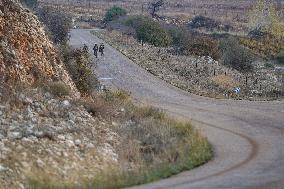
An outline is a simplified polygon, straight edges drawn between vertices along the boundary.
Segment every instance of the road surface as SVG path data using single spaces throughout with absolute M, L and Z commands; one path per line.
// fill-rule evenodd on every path
M 277 101 L 271 102 L 260 102 L 211 99 L 190 94 L 172 86 L 162 81 L 150 74 L 113 48 L 106 44 L 105 56 L 97 58 L 98 65 L 96 69 L 97 74 L 107 86 L 124 89 L 130 91 L 133 98 L 140 102 L 153 105 L 162 109 L 177 118 L 191 120 L 208 138 L 214 148 L 214 159 L 202 166 L 193 170 L 185 172 L 167 179 L 144 185 L 132 187 L 136 189 L 163 189 L 167 188 L 176 189 L 278 189 L 284 189 L 284 102 Z M 104 42 L 92 35 L 89 30 L 76 29 L 71 31 L 71 35 L 70 44 L 75 47 L 80 47 L 86 43 L 91 50 L 94 44 Z

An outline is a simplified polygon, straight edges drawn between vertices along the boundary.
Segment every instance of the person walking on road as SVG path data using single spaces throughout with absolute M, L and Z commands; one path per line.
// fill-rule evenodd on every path
M 104 44 L 101 44 L 99 48 L 99 52 L 101 53 L 101 56 L 104 56 L 104 47 L 105 49 Z
M 85 43 L 83 47 L 83 53 L 84 51 L 87 55 L 88 51 L 88 47 Z
M 95 44 L 93 48 L 94 54 L 95 57 L 98 58 L 98 51 L 99 49 L 97 44 Z

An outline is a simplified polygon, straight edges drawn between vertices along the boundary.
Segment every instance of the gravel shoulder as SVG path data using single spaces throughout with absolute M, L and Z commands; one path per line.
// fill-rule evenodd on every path
M 284 132 L 284 102 L 277 101 L 271 102 L 259 102 L 224 100 L 217 100 L 198 96 L 190 94 L 168 84 L 158 79 L 141 68 L 113 48 L 106 44 L 105 56 L 99 58 L 96 72 L 100 78 L 112 78 L 107 80 L 102 80 L 105 84 L 109 86 L 128 90 L 137 102 L 153 105 L 163 109 L 171 115 L 181 119 L 192 120 L 199 129 L 208 137 L 209 141 L 213 144 L 215 152 L 215 158 L 207 164 L 192 171 L 182 173 L 176 176 L 150 184 L 137 187 L 135 188 L 196 188 L 200 189 L 245 188 L 275 188 L 283 188 L 284 184 L 284 148 L 283 150 L 284 142 L 283 136 Z M 104 42 L 91 34 L 89 30 L 72 30 L 70 44 L 74 46 L 80 46 L 87 44 L 91 48 L 94 44 Z

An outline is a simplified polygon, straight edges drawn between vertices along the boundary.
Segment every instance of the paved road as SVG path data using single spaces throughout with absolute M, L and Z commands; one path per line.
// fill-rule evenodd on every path
M 109 78 L 102 81 L 108 86 L 125 89 L 131 92 L 134 99 L 138 101 L 156 106 L 163 109 L 170 114 L 178 118 L 190 120 L 206 135 L 214 147 L 215 156 L 213 160 L 203 166 L 157 182 L 139 186 L 132 188 L 141 189 L 162 189 L 166 188 L 187 189 L 284 189 L 284 102 L 258 102 L 223 100 L 217 100 L 193 95 L 178 89 L 158 79 L 141 68 L 117 51 L 106 44 L 105 57 L 101 57 L 97 60 L 98 64 L 96 71 L 100 78 Z M 72 30 L 70 44 L 76 47 L 81 46 L 85 43 L 90 47 L 96 43 L 101 43 L 102 41 L 93 35 L 87 30 Z

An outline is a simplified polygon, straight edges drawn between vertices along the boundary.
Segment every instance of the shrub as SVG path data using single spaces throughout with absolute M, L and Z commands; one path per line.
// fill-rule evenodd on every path
M 275 56 L 275 59 L 277 64 L 281 64 L 284 65 L 284 50 L 283 50 Z
M 48 87 L 49 92 L 55 96 L 60 97 L 66 96 L 70 95 L 70 89 L 65 83 L 61 82 L 53 82 L 49 84 Z
M 260 29 L 254 29 L 252 30 L 248 33 L 248 35 L 249 37 L 255 39 L 260 39 L 265 37 L 269 35 L 267 32 L 263 31 Z
M 198 16 L 194 17 L 189 25 L 190 27 L 194 29 L 197 28 L 206 28 L 208 30 L 213 30 L 214 28 L 218 28 L 220 24 L 216 21 L 210 18 L 209 18 L 202 16 Z
M 264 64 L 265 68 L 272 69 L 276 68 L 275 67 L 274 64 L 270 63 L 266 63 Z
M 173 28 L 169 28 L 168 31 L 168 32 L 170 35 L 171 36 L 173 45 L 180 46 L 180 45 L 184 39 L 184 36 L 186 32 L 185 29 L 176 27 L 171 27 Z
M 218 41 L 206 36 L 200 36 L 193 34 L 189 33 L 185 35 L 184 36 L 184 37 L 181 44 L 181 53 L 185 55 L 192 55 L 205 56 L 209 56 L 216 60 L 219 59 L 220 55 L 219 48 L 219 43 Z
M 20 0 L 21 3 L 32 9 L 35 9 L 33 8 L 37 7 L 38 1 L 36 0 Z
M 190 28 L 193 29 L 203 28 L 207 30 L 207 31 L 220 30 L 228 32 L 231 28 L 232 30 L 232 26 L 225 24 L 225 25 L 218 21 L 214 20 L 214 19 L 202 16 L 197 16 L 193 18 L 189 25 Z
M 254 60 L 254 56 L 250 50 L 248 49 L 247 49 L 239 44 L 239 41 L 234 38 L 229 38 L 224 40 L 220 42 L 220 47 L 222 54 L 222 60 L 224 64 L 233 68 L 239 71 L 244 72 L 252 72 L 253 70 L 253 66 L 252 64 Z
M 157 22 L 152 20 L 151 18 L 147 17 L 135 16 L 137 17 L 133 17 L 129 18 L 126 22 L 126 25 L 130 26 L 134 28 L 136 32 L 136 37 L 144 42 L 147 42 L 155 46 L 165 47 L 170 45 L 172 41 L 171 37 L 167 31 Z
M 91 94 L 99 85 L 99 83 L 94 73 L 92 72 L 91 65 L 89 57 L 89 54 L 80 49 L 74 49 L 72 50 L 65 46 L 62 46 L 61 49 L 63 60 L 66 67 L 70 75 L 79 91 L 84 94 Z
M 105 19 L 104 18 L 105 22 L 109 22 L 114 20 L 120 17 L 121 16 L 123 16 L 127 14 L 127 11 L 126 10 L 122 8 L 117 6 L 114 6 L 106 12 Z
M 45 24 L 49 33 L 51 39 L 56 43 L 62 43 L 67 42 L 68 38 L 69 40 L 69 35 L 68 35 L 72 25 L 72 22 L 71 17 L 63 13 L 48 7 L 42 7 L 44 8 L 39 8 L 37 9 L 37 13 L 39 20 Z

